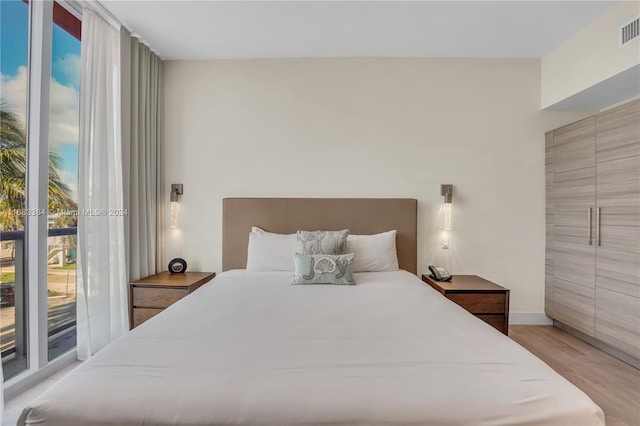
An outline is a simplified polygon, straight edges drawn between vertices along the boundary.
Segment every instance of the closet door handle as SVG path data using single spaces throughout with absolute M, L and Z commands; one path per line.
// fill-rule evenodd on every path
M 597 207 L 596 216 L 596 242 L 597 246 L 601 246 L 601 207 Z
M 589 245 L 594 245 L 592 244 L 593 240 L 593 234 L 591 226 L 593 213 L 593 207 L 589 207 L 588 209 L 587 207 L 587 225 L 589 228 Z

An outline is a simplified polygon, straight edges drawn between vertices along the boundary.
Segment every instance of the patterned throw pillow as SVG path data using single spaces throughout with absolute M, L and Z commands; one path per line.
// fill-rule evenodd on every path
M 291 284 L 328 284 L 355 285 L 353 274 L 353 266 L 354 254 L 334 255 L 316 254 L 318 255 L 307 255 L 295 253 L 295 274 Z
M 346 253 L 347 239 L 349 232 L 348 230 L 344 230 L 340 231 L 297 231 L 298 253 L 303 254 L 319 254 L 338 255 Z

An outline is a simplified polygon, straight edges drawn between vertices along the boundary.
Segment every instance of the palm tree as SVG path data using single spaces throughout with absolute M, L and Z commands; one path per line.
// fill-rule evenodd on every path
M 24 217 L 15 214 L 16 210 L 24 209 L 26 196 L 26 137 L 24 128 L 16 114 L 6 109 L 4 105 L 0 102 L 0 228 L 5 229 L 18 229 L 24 222 Z M 77 202 L 72 198 L 69 187 L 61 180 L 59 172 L 63 160 L 54 152 L 49 151 L 48 209 L 58 209 L 77 209 Z

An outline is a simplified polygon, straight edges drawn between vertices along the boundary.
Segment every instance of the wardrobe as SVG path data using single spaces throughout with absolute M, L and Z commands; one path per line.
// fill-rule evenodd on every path
M 561 327 L 569 330 L 635 366 L 640 367 L 640 100 L 635 100 L 549 132 L 545 134 L 546 180 L 546 257 L 545 280 L 545 312 Z

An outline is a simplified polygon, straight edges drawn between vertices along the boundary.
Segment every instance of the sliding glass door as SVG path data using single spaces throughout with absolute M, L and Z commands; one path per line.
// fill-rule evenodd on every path
M 47 224 L 48 232 L 47 250 L 48 338 L 48 359 L 52 360 L 76 346 L 76 298 L 77 204 L 78 167 L 79 108 L 81 35 L 80 21 L 65 9 L 58 5 L 54 5 L 52 33 L 52 56 L 50 90 L 49 127 L 49 159 L 50 157 Z
M 2 1 L 0 5 L 1 32 L 0 37 L 0 107 L 2 114 L 0 157 L 0 269 L 1 276 L 0 337 L 4 379 L 20 378 L 22 372 L 34 372 L 47 366 L 48 362 L 74 349 L 76 344 L 75 323 L 75 278 L 76 230 L 80 70 L 80 13 L 61 2 Z
M 2 357 L 4 377 L 8 379 L 27 369 L 29 360 L 27 334 L 28 306 L 25 264 L 26 197 L 27 165 L 27 100 L 29 24 L 29 5 L 21 1 L 1 1 L 0 6 L 0 109 L 1 117 L 0 140 L 0 320 L 0 348 Z

